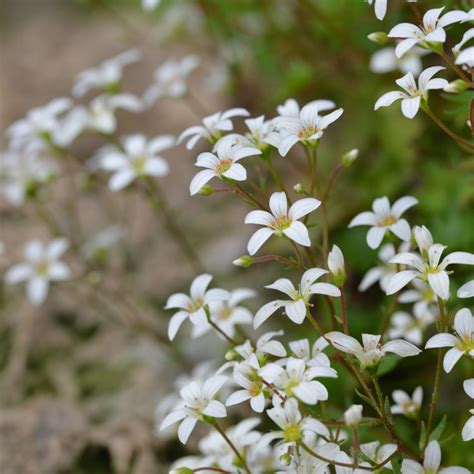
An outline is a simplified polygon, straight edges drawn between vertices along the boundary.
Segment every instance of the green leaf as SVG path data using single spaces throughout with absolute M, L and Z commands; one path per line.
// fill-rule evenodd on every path
M 445 414 L 440 422 L 430 435 L 429 440 L 430 441 L 434 441 L 439 439 L 443 433 L 446 426 L 447 419 L 447 415 Z
M 395 369 L 401 359 L 402 358 L 396 355 L 388 355 L 383 358 L 377 369 L 376 376 L 380 377 L 389 373 Z
M 367 404 L 372 405 L 372 403 L 370 399 L 366 396 L 361 393 L 358 389 L 355 389 L 356 392 L 359 397 L 367 403 Z
M 426 427 L 424 421 L 422 421 L 421 424 L 420 436 L 419 441 L 419 447 L 420 451 L 423 450 L 425 444 L 426 434 Z

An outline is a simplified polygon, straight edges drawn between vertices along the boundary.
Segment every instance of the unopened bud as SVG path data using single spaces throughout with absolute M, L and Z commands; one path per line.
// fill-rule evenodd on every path
M 371 41 L 379 45 L 384 45 L 388 43 L 389 39 L 386 33 L 384 32 L 375 32 L 368 35 L 367 38 Z
M 292 457 L 290 453 L 283 453 L 285 454 L 281 455 L 279 459 L 282 466 L 287 467 L 289 467 L 290 466 L 292 461 Z
M 330 271 L 336 286 L 342 286 L 344 283 L 346 277 L 345 272 L 345 266 L 343 253 L 337 245 L 333 245 L 332 249 L 328 255 L 328 267 Z
M 198 193 L 199 194 L 203 196 L 208 196 L 213 194 L 214 193 L 214 189 L 211 185 L 205 184 Z
M 443 88 L 444 91 L 449 93 L 453 93 L 455 94 L 463 92 L 469 89 L 469 84 L 463 80 L 462 79 L 458 79 L 451 82 Z
M 433 245 L 433 238 L 429 230 L 424 226 L 416 226 L 414 229 L 414 236 L 420 252 L 425 257 L 428 253 L 429 248 Z
M 293 191 L 294 189 L 295 193 L 300 194 L 304 193 L 304 189 L 302 185 L 299 183 L 297 183 L 297 184 L 293 186 Z
M 232 262 L 234 265 L 239 266 L 244 268 L 248 268 L 253 265 L 255 261 L 252 257 L 247 255 L 243 255 Z
M 362 412 L 363 406 L 361 405 L 353 405 L 349 407 L 349 409 L 345 411 L 344 416 L 345 422 L 348 427 L 352 427 L 353 428 L 357 427 L 360 423 L 362 418 Z
M 352 164 L 357 158 L 359 154 L 359 150 L 357 149 L 352 149 L 346 153 L 342 156 L 342 162 L 344 166 L 346 168 L 352 165 Z
M 239 357 L 238 353 L 233 349 L 229 349 L 225 354 L 225 359 L 228 361 L 234 361 L 238 359 Z

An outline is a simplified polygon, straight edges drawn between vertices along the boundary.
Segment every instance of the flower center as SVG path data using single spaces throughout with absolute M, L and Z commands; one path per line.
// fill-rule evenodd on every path
M 308 139 L 319 131 L 315 126 L 310 125 L 301 129 L 297 132 L 297 136 L 301 139 Z
M 259 395 L 262 391 L 263 386 L 262 382 L 258 381 L 254 381 L 256 382 L 252 382 L 248 390 L 251 397 L 255 397 Z
M 191 313 L 195 312 L 199 309 L 204 305 L 204 302 L 202 298 L 199 298 L 188 304 L 186 309 Z
M 390 214 L 381 219 L 378 225 L 382 227 L 387 227 L 392 225 L 397 222 L 397 218 L 394 216 Z
M 43 262 L 39 262 L 36 266 L 36 271 L 37 275 L 42 276 L 47 276 L 49 268 L 49 265 L 47 261 L 41 261 Z
M 224 306 L 220 311 L 219 314 L 219 318 L 222 320 L 228 320 L 232 316 L 233 310 L 232 308 L 228 306 Z
M 291 223 L 292 223 L 292 219 L 286 215 L 280 215 L 272 222 L 271 227 L 275 230 L 280 232 L 290 227 Z
M 301 439 L 301 431 L 299 426 L 297 425 L 292 425 L 287 427 L 284 431 L 284 437 L 285 441 L 289 442 L 293 442 L 297 441 Z
M 146 162 L 146 160 L 145 156 L 138 156 L 134 158 L 133 164 L 132 166 L 134 171 L 138 174 L 144 174 Z
M 461 338 L 456 341 L 455 346 L 457 349 L 463 352 L 469 353 L 474 350 L 474 341 L 471 336 L 467 339 L 463 338 L 460 334 L 457 335 Z
M 219 161 L 219 162 L 216 166 L 215 171 L 218 176 L 220 176 L 224 173 L 229 170 L 233 163 L 231 159 L 224 159 Z

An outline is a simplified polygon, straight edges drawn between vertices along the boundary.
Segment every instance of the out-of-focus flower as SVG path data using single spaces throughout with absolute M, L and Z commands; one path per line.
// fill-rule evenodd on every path
M 122 74 L 124 67 L 141 59 L 142 55 L 141 52 L 135 49 L 131 49 L 104 61 L 96 67 L 84 70 L 77 75 L 75 84 L 73 88 L 72 92 L 75 97 L 79 97 L 85 95 L 90 89 L 100 89 L 104 92 L 109 93 L 117 93 L 120 91 Z
M 393 443 L 389 443 L 381 445 L 377 440 L 373 442 L 365 443 L 360 445 L 360 449 L 363 454 L 371 460 L 374 464 L 380 464 L 387 459 L 389 459 L 398 449 L 397 445 Z M 391 461 L 389 461 L 383 465 L 388 469 L 392 469 Z
M 396 46 L 396 56 L 401 57 L 410 49 L 417 44 L 422 47 L 430 49 L 433 45 L 434 49 L 446 41 L 446 33 L 444 28 L 452 24 L 462 21 L 466 16 L 466 12 L 459 10 L 454 10 L 441 15 L 445 7 L 428 10 L 423 17 L 423 25 L 419 26 L 409 23 L 402 23 L 392 28 L 388 35 L 391 38 L 397 38 L 404 39 Z
M 160 5 L 161 1 L 162 0 L 141 0 L 142 9 L 145 11 L 149 12 L 154 10 Z
M 330 345 L 322 335 L 316 340 L 311 349 L 308 339 L 303 339 L 289 342 L 289 346 L 293 354 L 293 357 L 304 360 L 308 366 L 321 365 L 330 365 L 330 361 L 327 355 L 323 353 L 324 349 Z
M 148 176 L 158 177 L 167 175 L 169 170 L 168 163 L 157 153 L 170 148 L 174 145 L 175 141 L 174 137 L 167 135 L 159 136 L 149 141 L 142 135 L 132 135 L 123 137 L 122 142 L 123 150 L 106 148 L 100 154 L 99 167 L 105 170 L 114 172 L 109 181 L 109 188 L 113 191 L 117 191 L 124 188 L 137 178 Z
M 382 345 L 380 342 L 381 335 L 362 334 L 363 347 L 355 338 L 339 332 L 334 331 L 326 334 L 325 336 L 337 350 L 354 355 L 359 361 L 363 367 L 373 367 L 378 365 L 387 353 L 394 353 L 402 357 L 406 357 L 415 356 L 419 354 L 421 350 L 409 342 L 399 339 L 392 340 Z
M 248 111 L 242 108 L 234 108 L 223 112 L 218 112 L 203 119 L 202 125 L 194 126 L 188 128 L 182 132 L 178 139 L 178 143 L 181 143 L 183 140 L 188 139 L 186 146 L 188 150 L 192 149 L 201 138 L 204 138 L 214 145 L 222 136 L 222 132 L 233 130 L 233 125 L 231 118 L 250 115 Z
M 423 400 L 423 389 L 421 386 L 417 386 L 413 392 L 412 396 L 410 398 L 409 394 L 402 390 L 395 390 L 392 394 L 393 401 L 395 402 L 395 405 L 391 406 L 391 413 L 396 414 L 402 414 L 409 418 L 416 417 L 418 414 L 420 412 Z
M 410 73 L 417 77 L 423 69 L 421 57 L 427 54 L 427 51 L 420 48 L 414 48 L 400 58 L 396 56 L 394 47 L 386 47 L 377 51 L 371 56 L 369 68 L 372 72 L 380 74 L 387 73 L 398 70 L 405 74 Z
M 474 318 L 469 309 L 463 308 L 456 313 L 453 327 L 457 335 L 446 333 L 441 333 L 433 336 L 426 342 L 425 349 L 435 348 L 452 347 L 445 355 L 443 361 L 443 367 L 446 373 L 449 373 L 462 356 L 465 355 L 474 358 Z
M 356 226 L 365 225 L 372 226 L 367 235 L 367 243 L 371 249 L 375 249 L 379 247 L 387 231 L 391 231 L 397 237 L 406 242 L 410 241 L 411 235 L 411 230 L 407 221 L 401 217 L 403 213 L 411 207 L 418 203 L 418 200 L 410 196 L 406 196 L 399 199 L 391 206 L 388 198 L 384 196 L 375 200 L 372 205 L 373 212 L 368 211 L 360 213 L 352 219 L 348 227 L 351 228 Z
M 295 99 L 290 98 L 286 100 L 284 104 L 277 106 L 277 110 L 278 114 L 282 117 L 290 117 L 299 118 L 301 109 L 298 103 Z M 311 105 L 316 106 L 319 112 L 330 110 L 335 108 L 336 104 L 332 101 L 322 99 L 324 100 L 316 100 L 308 103 L 307 105 Z
M 188 91 L 187 81 L 188 77 L 199 65 L 201 60 L 197 55 L 192 54 L 187 56 L 180 60 L 172 59 L 168 60 L 157 69 L 154 74 L 154 82 L 145 92 L 143 97 L 144 105 L 149 106 L 158 99 L 162 97 L 177 98 L 183 97 Z
M 288 210 L 288 201 L 285 192 L 277 192 L 272 194 L 269 201 L 270 212 L 259 210 L 252 211 L 248 213 L 245 219 L 245 224 L 256 224 L 264 226 L 253 234 L 248 243 L 247 249 L 250 255 L 254 255 L 260 248 L 272 235 L 285 236 L 300 245 L 309 247 L 311 243 L 309 237 L 308 229 L 299 219 L 315 210 L 320 206 L 321 202 L 313 198 L 306 198 L 296 201 Z
M 427 327 L 435 321 L 436 319 L 434 314 L 421 306 L 414 306 L 414 316 L 411 316 L 409 313 L 401 311 L 397 311 L 392 315 L 391 322 L 391 326 L 388 332 L 388 336 L 391 338 L 403 338 L 418 346 L 422 344 L 423 340 L 423 334 Z
M 352 405 L 345 411 L 344 416 L 345 424 L 350 427 L 352 428 L 356 428 L 360 423 L 362 419 L 362 414 L 363 406 L 361 405 Z
M 43 303 L 47 296 L 50 282 L 66 280 L 70 277 L 70 269 L 64 262 L 60 261 L 60 257 L 64 254 L 69 245 L 67 239 L 63 238 L 55 238 L 46 245 L 42 242 L 38 240 L 33 240 L 27 243 L 24 248 L 24 253 L 25 261 L 15 265 L 8 269 L 5 275 L 5 282 L 8 284 L 15 284 L 21 282 L 26 281 L 26 290 L 27 296 L 31 303 L 35 305 L 39 305 Z
M 178 432 L 178 437 L 182 444 L 186 444 L 190 435 L 198 421 L 204 421 L 204 416 L 215 418 L 222 418 L 227 416 L 226 408 L 222 403 L 214 399 L 214 398 L 226 381 L 226 377 L 220 376 L 215 376 L 203 383 L 193 382 L 181 389 L 180 394 L 184 402 L 183 407 L 176 410 L 167 415 L 160 426 L 160 431 L 180 421 Z
M 197 194 L 212 178 L 217 177 L 221 179 L 226 179 L 238 181 L 245 181 L 247 178 L 247 173 L 244 167 L 238 161 L 244 158 L 261 154 L 260 150 L 252 146 L 244 146 L 233 144 L 231 140 L 223 138 L 216 144 L 216 154 L 205 152 L 200 154 L 197 159 L 196 166 L 201 167 L 206 169 L 197 173 L 192 180 L 189 187 L 191 196 Z
M 443 89 L 449 84 L 447 80 L 439 78 L 432 79 L 433 76 L 446 68 L 440 66 L 436 66 L 425 69 L 419 76 L 417 84 L 411 71 L 401 78 L 395 81 L 406 92 L 396 91 L 391 91 L 381 96 L 376 103 L 374 109 L 377 110 L 381 107 L 386 107 L 392 105 L 396 100 L 401 100 L 401 109 L 404 116 L 410 119 L 414 118 L 418 112 L 423 101 L 428 101 L 428 90 Z
M 312 268 L 303 273 L 300 283 L 297 290 L 290 280 L 283 278 L 277 280 L 266 288 L 277 290 L 289 296 L 291 300 L 278 300 L 267 303 L 257 311 L 254 321 L 254 328 L 258 328 L 265 321 L 277 310 L 283 307 L 288 317 L 297 324 L 301 324 L 304 320 L 310 303 L 310 299 L 313 294 L 322 294 L 335 297 L 339 297 L 341 293 L 339 289 L 334 285 L 323 282 L 313 283 L 328 271 L 320 268 Z

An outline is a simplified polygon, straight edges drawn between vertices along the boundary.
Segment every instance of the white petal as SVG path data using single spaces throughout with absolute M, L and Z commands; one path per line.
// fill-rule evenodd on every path
M 396 223 L 392 224 L 389 228 L 391 232 L 397 236 L 397 237 L 406 242 L 409 242 L 411 238 L 411 229 L 409 224 L 408 223 L 405 219 L 399 219 Z
M 251 398 L 250 403 L 251 407 L 254 411 L 258 413 L 262 413 L 265 407 L 265 398 L 262 392 L 258 396 Z
M 456 345 L 458 341 L 454 335 L 446 333 L 441 333 L 431 337 L 426 343 L 425 348 L 427 349 L 431 348 L 452 347 Z
M 376 224 L 376 217 L 374 213 L 372 212 L 367 211 L 359 214 L 354 217 L 349 224 L 348 227 L 351 228 L 355 226 L 365 225 L 369 225 L 372 226 Z
M 473 317 L 469 309 L 463 308 L 456 313 L 454 323 L 454 328 L 459 336 L 464 340 L 469 341 L 471 337 L 474 327 Z
M 370 248 L 375 249 L 379 247 L 384 237 L 386 231 L 386 227 L 373 227 L 371 228 L 370 228 L 367 234 L 366 239 L 367 243 Z
M 144 171 L 147 175 L 160 177 L 165 176 L 169 173 L 169 165 L 164 159 L 160 158 L 149 158 L 146 162 L 144 167 Z
M 253 325 L 256 330 L 264 321 L 265 321 L 277 310 L 285 305 L 285 302 L 281 301 L 273 301 L 266 304 L 259 309 L 255 315 Z
M 288 153 L 291 148 L 299 141 L 299 137 L 295 134 L 290 134 L 292 135 L 287 135 L 283 137 L 278 147 L 278 150 L 281 156 L 285 157 Z
M 457 294 L 458 298 L 469 298 L 474 296 L 474 280 L 470 280 L 472 281 L 468 282 L 458 289 L 458 290 Z
M 53 260 L 58 259 L 67 250 L 69 246 L 69 241 L 65 238 L 57 238 L 52 241 L 47 247 L 46 251 L 46 255 L 48 259 Z
M 285 229 L 283 232 L 287 237 L 294 241 L 298 244 L 304 246 L 309 247 L 311 244 L 309 237 L 308 229 L 306 227 L 302 222 L 298 221 L 293 221 L 289 228 Z
M 55 262 L 50 264 L 48 270 L 48 278 L 52 281 L 60 281 L 65 280 L 69 278 L 71 274 L 70 270 L 68 266 L 62 262 Z
M 201 412 L 205 415 L 217 418 L 223 418 L 227 416 L 227 412 L 225 406 L 220 402 L 216 400 L 212 400 L 208 403 L 207 407 Z
M 297 324 L 302 324 L 306 315 L 306 306 L 302 298 L 297 301 L 288 303 L 285 306 L 285 311 L 287 315 L 291 320 Z
M 404 459 L 402 463 L 401 469 L 401 473 L 404 474 L 424 474 L 424 470 L 422 466 L 417 462 L 412 460 Z
M 370 269 L 364 276 L 359 285 L 358 288 L 359 291 L 364 291 L 366 290 L 375 283 L 383 276 L 384 272 L 383 268 L 377 267 L 373 267 L 375 268 Z
M 329 340 L 335 348 L 342 351 L 348 353 L 355 354 L 363 351 L 362 347 L 356 339 L 352 337 L 339 332 L 334 331 L 326 334 L 325 338 Z
M 339 289 L 335 285 L 327 283 L 316 283 L 310 286 L 310 293 L 313 294 L 321 294 L 336 297 L 340 297 L 341 293 Z
M 269 202 L 270 209 L 272 213 L 275 217 L 286 216 L 288 211 L 288 203 L 286 194 L 283 192 L 276 192 L 271 195 Z
M 418 43 L 418 39 L 414 38 L 407 38 L 402 41 L 396 46 L 395 53 L 397 57 L 397 58 L 401 58 L 414 46 Z
M 178 429 L 178 437 L 181 443 L 185 445 L 189 438 L 189 437 L 195 426 L 197 422 L 197 418 L 186 417 L 181 423 Z
M 447 255 L 443 260 L 441 264 L 442 268 L 447 268 L 445 267 L 451 264 L 461 264 L 474 265 L 474 254 L 466 252 L 454 252 Z
M 462 357 L 463 353 L 456 347 L 454 347 L 447 351 L 447 352 L 444 357 L 443 362 L 443 367 L 446 373 L 449 373 L 460 358 Z
M 292 388 L 292 392 L 304 403 L 311 405 L 318 403 L 318 396 L 313 389 L 310 383 L 303 382 L 297 386 Z
M 21 263 L 15 265 L 9 269 L 5 274 L 5 282 L 9 284 L 15 284 L 28 279 L 32 274 L 32 270 L 31 266 L 25 263 Z
M 180 421 L 186 417 L 186 412 L 183 410 L 175 410 L 167 415 L 162 422 L 160 426 L 160 431 L 167 428 L 173 424 L 178 423 L 176 422 Z
M 253 234 L 248 243 L 247 248 L 250 255 L 255 255 L 261 247 L 271 236 L 273 234 L 273 230 L 268 228 L 263 228 L 258 230 Z
M 405 196 L 395 201 L 392 207 L 392 212 L 396 217 L 400 217 L 406 210 L 417 204 L 418 204 L 418 200 L 415 198 L 411 196 Z
M 186 319 L 188 317 L 188 313 L 184 311 L 179 311 L 172 316 L 169 323 L 168 330 L 168 336 L 171 342 L 174 339 L 179 329 L 182 324 Z
M 412 270 L 407 270 L 399 272 L 392 276 L 388 283 L 385 291 L 388 296 L 397 292 L 404 287 L 417 276 L 417 272 Z
M 463 383 L 463 386 L 464 390 L 468 396 L 474 399 L 474 378 L 470 378 L 472 379 L 465 380 Z
M 172 295 L 168 298 L 168 299 L 164 308 L 165 309 L 172 309 L 179 308 L 183 309 L 188 308 L 191 304 L 192 306 L 192 301 L 190 297 L 187 295 L 183 293 L 177 293 Z
M 444 271 L 440 271 L 436 273 L 428 273 L 428 282 L 431 287 L 437 296 L 446 301 L 449 297 L 449 278 L 448 274 Z
M 444 29 L 440 27 L 436 28 L 436 29 L 425 36 L 425 40 L 430 42 L 434 42 L 443 43 L 446 41 L 446 33 Z
M 273 223 L 274 219 L 275 219 L 273 215 L 268 212 L 260 210 L 255 210 L 250 212 L 249 212 L 245 218 L 245 224 L 256 224 L 265 226 L 269 226 Z
M 209 274 L 205 273 L 196 277 L 191 284 L 190 288 L 190 292 L 191 298 L 195 301 L 199 299 L 203 299 L 205 295 L 207 289 L 213 277 Z
M 238 390 L 230 395 L 227 399 L 225 403 L 226 406 L 231 406 L 242 403 L 243 402 L 250 399 L 251 395 L 249 394 L 248 390 Z
M 221 174 L 227 178 L 232 179 L 238 181 L 245 181 L 247 178 L 247 173 L 244 167 L 238 163 L 234 163 L 227 171 Z
M 411 119 L 416 115 L 420 107 L 421 99 L 420 95 L 416 97 L 407 99 L 403 99 L 401 103 L 401 107 L 403 115 L 408 118 Z
M 392 352 L 402 357 L 417 356 L 421 351 L 419 348 L 409 342 L 402 340 L 394 340 L 390 341 L 383 345 L 382 349 L 386 352 Z
M 124 169 L 113 174 L 109 181 L 109 186 L 110 190 L 115 191 L 121 190 L 130 184 L 135 178 L 135 172 L 131 169 Z
M 202 391 L 203 396 L 208 399 L 213 398 L 219 390 L 220 390 L 227 380 L 226 376 L 213 376 L 206 381 L 203 386 Z
M 422 33 L 420 29 L 416 25 L 409 23 L 401 23 L 392 28 L 388 35 L 389 37 L 394 38 L 413 38 L 417 35 Z
M 424 457 L 424 463 L 423 463 L 425 470 L 428 470 L 432 472 L 437 472 L 441 463 L 441 451 L 438 441 L 431 441 L 428 445 L 425 450 Z
M 189 187 L 190 195 L 194 195 L 198 193 L 202 189 L 204 185 L 208 183 L 216 174 L 213 170 L 202 170 L 195 175 L 192 180 Z
M 46 279 L 37 277 L 33 277 L 32 279 L 28 281 L 26 288 L 28 298 L 33 305 L 39 305 L 43 303 L 47 297 L 49 285 L 48 281 Z
M 471 416 L 466 422 L 463 427 L 462 432 L 462 439 L 465 441 L 469 441 L 474 439 L 474 416 Z
M 421 73 L 418 79 L 419 88 L 421 91 L 425 91 L 427 87 L 427 85 L 430 81 L 433 76 L 446 68 L 439 66 L 435 66 L 426 69 Z
M 266 285 L 265 288 L 272 289 L 282 292 L 286 294 L 287 294 L 291 299 L 295 292 L 295 288 L 292 282 L 286 278 L 280 278 L 270 285 Z
M 374 110 L 378 110 L 381 107 L 386 107 L 391 105 L 396 101 L 404 98 L 405 94 L 399 91 L 392 91 L 382 95 L 377 101 L 374 106 Z
M 293 219 L 299 219 L 304 216 L 308 214 L 318 208 L 322 204 L 319 200 L 312 198 L 304 198 L 306 199 L 301 199 L 295 202 L 289 209 L 288 216 Z

